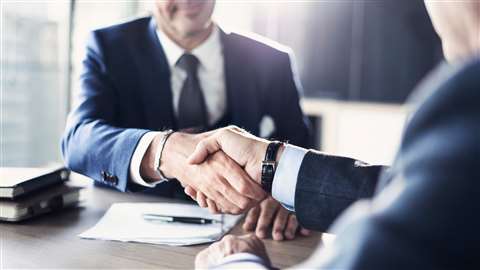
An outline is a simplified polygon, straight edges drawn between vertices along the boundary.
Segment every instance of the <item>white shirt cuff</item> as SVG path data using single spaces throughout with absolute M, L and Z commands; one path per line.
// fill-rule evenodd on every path
M 265 264 L 266 262 L 261 258 L 253 254 L 249 253 L 237 253 L 223 258 L 217 265 L 212 265 L 211 268 L 214 269 L 268 269 Z
M 151 182 L 147 183 L 141 176 L 140 172 L 140 168 L 142 160 L 147 150 L 154 138 L 156 136 L 162 132 L 148 132 L 143 135 L 138 144 L 131 159 L 129 171 L 130 171 L 130 176 L 133 182 L 139 185 L 152 188 L 164 180 L 160 180 L 155 182 Z
M 284 150 L 280 159 L 275 173 L 273 182 L 272 187 L 272 196 L 278 201 L 287 209 L 294 212 L 295 206 L 294 204 L 295 200 L 295 193 L 297 180 L 300 168 L 304 157 L 308 151 L 306 149 L 298 147 L 291 145 L 287 145 Z

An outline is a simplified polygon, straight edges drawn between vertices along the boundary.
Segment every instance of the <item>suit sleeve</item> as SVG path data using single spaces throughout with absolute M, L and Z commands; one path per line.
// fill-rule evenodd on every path
M 446 86 L 452 90 L 438 89 L 434 96 L 421 106 L 407 127 L 399 155 L 390 172 L 393 180 L 371 201 L 360 202 L 346 212 L 334 226 L 333 230 L 337 237 L 333 245 L 323 250 L 319 250 L 317 259 L 323 256 L 323 260 L 315 262 L 315 269 L 384 269 L 388 268 L 407 269 L 447 269 L 478 268 L 478 251 L 480 219 L 478 215 L 480 208 L 477 200 L 480 187 L 480 174 L 478 168 L 480 152 L 479 136 L 480 108 L 477 103 L 480 98 L 478 74 L 480 68 L 475 68 L 471 73 L 466 83 L 450 80 Z M 304 264 L 303 268 L 313 268 Z
M 62 152 L 66 165 L 72 170 L 105 184 L 112 186 L 121 191 L 126 191 L 130 180 L 129 165 L 137 144 L 141 138 L 148 130 L 117 127 L 115 121 L 118 108 L 116 104 L 116 89 L 109 77 L 105 56 L 103 52 L 101 36 L 94 31 L 88 40 L 86 56 L 83 62 L 83 69 L 79 81 L 79 88 L 76 94 L 75 105 L 68 118 L 66 128 L 62 140 Z
M 300 103 L 300 98 L 303 91 L 294 62 L 293 53 L 285 53 L 279 58 L 278 73 L 275 73 L 278 91 L 273 94 L 269 94 L 268 100 L 279 100 L 279 102 L 273 102 L 269 113 L 272 117 L 275 124 L 276 130 L 273 137 L 277 139 L 286 140 L 291 144 L 307 148 L 311 147 L 309 122 L 307 118 L 303 113 Z
M 359 199 L 372 197 L 381 172 L 386 167 L 369 165 L 357 160 L 345 157 L 332 156 L 316 151 L 309 151 L 303 159 L 298 176 L 295 192 L 295 211 L 300 224 L 306 228 L 325 232 L 339 215 L 343 211 L 354 202 Z

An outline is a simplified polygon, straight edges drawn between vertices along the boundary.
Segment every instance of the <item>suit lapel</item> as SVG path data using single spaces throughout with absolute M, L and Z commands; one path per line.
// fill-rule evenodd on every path
M 171 83 L 170 80 L 170 71 L 165 54 L 156 34 L 156 26 L 154 18 L 152 16 L 148 29 L 145 41 L 138 40 L 137 42 L 141 43 L 142 48 L 139 53 L 140 55 L 138 66 L 141 80 L 140 80 L 143 98 L 144 109 L 148 126 L 151 130 L 163 130 L 171 128 L 175 128 L 175 121 L 173 111 Z
M 255 89 L 255 74 L 251 72 L 248 56 L 241 52 L 245 51 L 239 46 L 239 43 L 234 40 L 231 33 L 226 33 L 220 29 L 220 33 L 224 57 L 224 65 L 227 94 L 227 105 L 231 117 L 232 123 L 246 129 L 254 134 L 258 134 L 259 130 L 258 124 L 259 120 L 257 119 L 261 113 L 259 106 L 258 98 Z

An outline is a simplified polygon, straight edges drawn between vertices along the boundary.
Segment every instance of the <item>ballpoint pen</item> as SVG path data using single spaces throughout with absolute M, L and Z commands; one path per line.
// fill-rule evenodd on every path
M 205 218 L 197 217 L 192 217 L 174 216 L 170 216 L 154 214 L 143 214 L 143 216 L 144 220 L 154 222 L 159 222 L 172 223 L 174 222 L 192 224 L 210 224 L 221 223 L 223 222 L 217 220 Z

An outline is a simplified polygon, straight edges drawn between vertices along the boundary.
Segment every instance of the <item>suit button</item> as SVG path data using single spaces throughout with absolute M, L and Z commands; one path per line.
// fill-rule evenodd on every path
M 112 176 L 111 181 L 112 179 L 112 184 L 115 185 L 119 184 L 118 183 L 118 178 L 116 176 Z
M 101 171 L 101 176 L 103 181 L 107 181 L 107 173 L 105 171 Z

